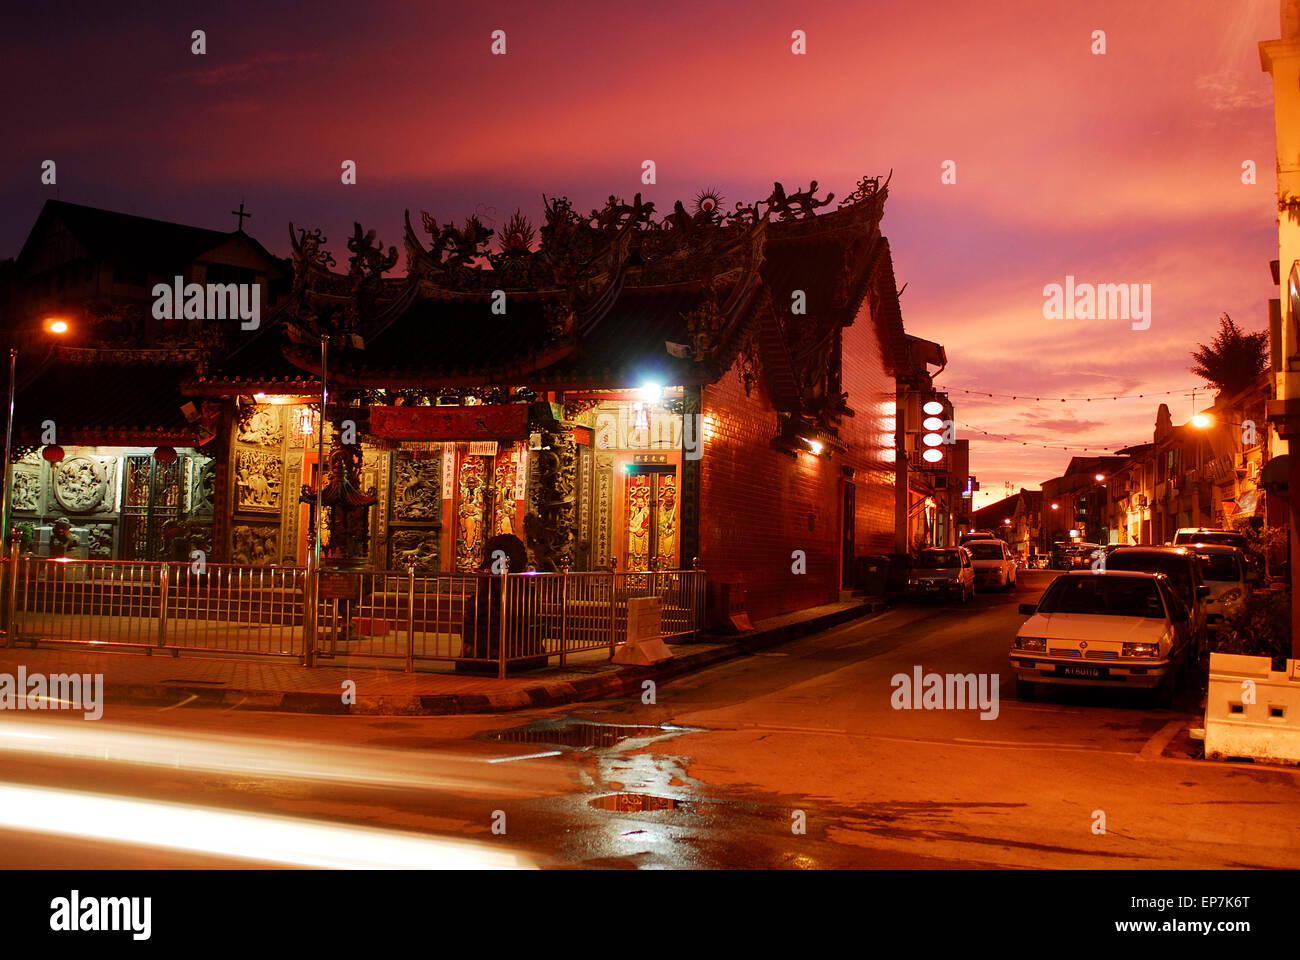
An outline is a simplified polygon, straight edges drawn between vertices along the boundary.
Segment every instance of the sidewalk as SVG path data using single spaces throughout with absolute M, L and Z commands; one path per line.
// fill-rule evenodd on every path
M 815 633 L 884 608 L 881 600 L 856 600 L 820 606 L 755 623 L 754 632 L 734 637 L 707 636 L 700 642 L 670 644 L 673 659 L 652 667 L 625 667 L 610 663 L 607 650 L 571 655 L 567 664 L 501 680 L 486 677 L 328 665 L 328 660 L 309 670 L 292 661 L 258 661 L 89 651 L 73 647 L 31 649 L 24 645 L 0 650 L 0 673 L 15 674 L 20 664 L 29 673 L 103 673 L 105 704 L 174 705 L 193 702 L 201 706 L 328 714 L 377 714 L 410 715 L 500 712 L 640 693 L 643 680 L 662 681 L 761 649 Z M 355 682 L 355 704 L 343 703 L 344 681 Z

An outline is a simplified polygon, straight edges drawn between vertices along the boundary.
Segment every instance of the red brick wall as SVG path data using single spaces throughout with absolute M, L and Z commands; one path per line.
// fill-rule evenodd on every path
M 775 411 L 760 379 L 748 397 L 735 366 L 715 384 L 704 387 L 705 445 L 701 466 L 700 556 L 710 582 L 738 580 L 746 585 L 748 611 L 755 620 L 839 599 L 842 466 L 855 470 L 857 555 L 893 551 L 893 467 L 881 454 L 892 456 L 892 441 L 881 436 L 892 428 L 893 378 L 884 370 L 879 342 L 865 307 L 854 324 L 844 330 L 843 388 L 857 416 L 843 420 L 840 436 L 851 448 L 835 456 L 789 455 L 768 446 L 778 429 Z M 801 549 L 806 555 L 806 574 L 792 573 L 792 552 Z

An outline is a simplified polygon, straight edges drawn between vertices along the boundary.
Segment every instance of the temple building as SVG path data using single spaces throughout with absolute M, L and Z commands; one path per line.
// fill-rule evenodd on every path
M 580 215 L 566 198 L 549 199 L 537 229 L 519 212 L 496 233 L 472 217 L 461 226 L 405 216 L 405 276 L 392 276 L 399 254 L 357 223 L 340 267 L 320 231 L 290 228 L 292 283 L 279 260 L 242 243 L 242 229 L 209 248 L 245 257 L 243 280 L 275 291 L 255 328 L 227 316 L 144 326 L 149 335 L 121 345 L 102 338 L 38 347 L 39 363 L 20 375 L 12 504 L 15 524 L 46 528 L 60 515 L 69 518 L 87 556 L 178 558 L 200 548 L 215 562 L 298 565 L 307 559 L 316 485 L 324 482 L 326 564 L 429 572 L 479 570 L 492 535 L 518 535 L 534 568 L 649 570 L 700 566 L 759 618 L 834 600 L 854 583 L 855 557 L 894 551 L 895 376 L 909 360 L 888 242 L 879 230 L 888 184 L 866 177 L 842 200 L 775 185 L 769 198 L 724 212 L 722 198 L 709 191 L 661 216 L 638 195 Z M 322 366 L 328 388 L 324 457 L 318 447 Z M 186 247 L 184 276 L 193 281 L 208 253 Z M 144 268 L 145 285 L 168 279 L 169 266 Z M 52 419 L 58 439 L 41 434 Z

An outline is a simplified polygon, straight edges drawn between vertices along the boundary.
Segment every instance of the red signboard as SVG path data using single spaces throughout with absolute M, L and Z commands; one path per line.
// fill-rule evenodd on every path
M 446 440 L 519 439 L 528 436 L 528 404 L 479 405 L 468 407 L 371 407 L 370 412 L 370 431 L 372 435 L 393 440 Z

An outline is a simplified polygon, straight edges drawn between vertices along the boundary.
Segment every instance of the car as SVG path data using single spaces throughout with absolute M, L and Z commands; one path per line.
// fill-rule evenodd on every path
M 1036 604 L 1020 604 L 1019 611 L 1030 616 L 1017 632 L 1009 654 L 1018 699 L 1033 700 L 1040 685 L 1077 685 L 1150 690 L 1163 706 L 1172 704 L 1178 674 L 1190 664 L 1195 642 L 1189 613 L 1167 576 L 1159 573 L 1107 570 L 1070 571 L 1054 579 Z
M 972 556 L 975 583 L 977 587 L 986 586 L 1009 590 L 1014 587 L 1016 580 L 1017 564 L 1006 543 L 1000 540 L 970 540 L 964 546 Z
M 958 600 L 964 604 L 975 594 L 974 569 L 970 553 L 962 547 L 924 548 L 919 553 L 908 577 L 907 595 L 916 597 L 935 596 Z
M 1199 544 L 1223 545 L 1236 547 L 1245 552 L 1248 546 L 1247 538 L 1239 532 L 1221 529 L 1187 527 L 1177 529 L 1172 543 L 1176 546 Z
M 1242 551 L 1232 546 L 1197 544 L 1192 546 L 1205 584 L 1209 587 L 1209 595 L 1206 599 L 1207 617 L 1207 630 L 1215 635 L 1221 627 L 1224 619 L 1240 610 L 1252 592 L 1252 576 Z
M 973 530 L 961 534 L 958 539 L 958 546 L 965 546 L 969 541 L 980 540 L 994 540 L 999 539 L 995 532 L 991 530 Z
M 1104 558 L 1105 571 L 1138 571 L 1164 574 L 1169 580 L 1170 585 L 1188 610 L 1195 651 L 1193 662 L 1198 664 L 1200 657 L 1208 650 L 1207 601 L 1210 593 L 1201 576 L 1201 569 L 1191 548 L 1180 546 L 1165 547 L 1147 546 L 1121 546 Z

